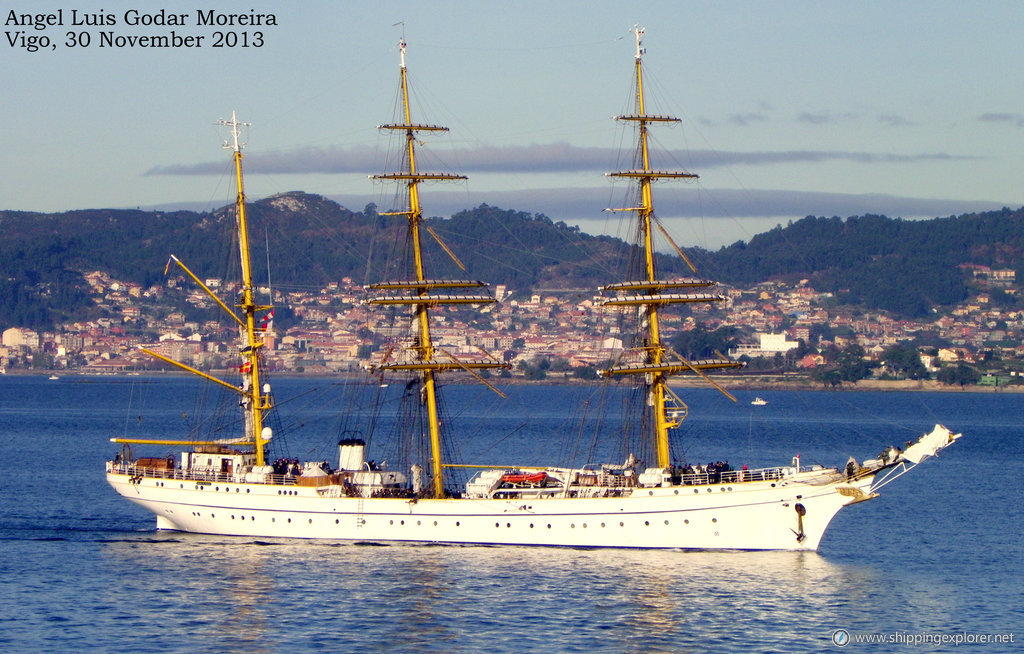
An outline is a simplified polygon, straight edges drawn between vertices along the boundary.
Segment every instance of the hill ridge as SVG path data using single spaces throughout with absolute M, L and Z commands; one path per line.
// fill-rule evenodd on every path
M 839 302 L 916 317 L 967 298 L 972 265 L 1014 270 L 1018 281 L 1024 278 L 1024 209 L 1007 209 L 922 220 L 907 220 L 870 214 L 845 218 L 809 216 L 717 250 L 687 249 L 702 275 L 730 285 L 752 285 L 763 281 L 807 279 L 813 288 L 835 293 Z M 94 309 L 82 274 L 97 270 L 146 287 L 160 282 L 167 257 L 173 252 L 201 277 L 230 277 L 237 255 L 230 245 L 234 226 L 233 205 L 206 211 L 150 211 L 135 209 L 90 209 L 53 213 L 0 210 L 0 226 L 6 237 L 0 248 L 0 329 L 12 325 L 44 327 Z M 445 218 L 431 217 L 426 222 L 468 268 L 464 274 L 432 238 L 425 243 L 430 269 L 440 275 L 470 276 L 518 290 L 592 288 L 622 275 L 608 263 L 626 258 L 629 245 L 615 237 L 585 234 L 577 227 L 544 216 L 482 204 Z M 271 242 L 271 274 L 276 284 L 318 286 L 347 277 L 361 282 L 380 278 L 404 263 L 390 259 L 390 243 L 404 235 L 404 218 L 380 215 L 373 203 L 355 212 L 322 195 L 291 191 L 253 201 L 248 205 L 255 262 L 267 261 L 266 242 Z M 677 256 L 660 255 L 658 263 L 665 276 L 691 274 Z

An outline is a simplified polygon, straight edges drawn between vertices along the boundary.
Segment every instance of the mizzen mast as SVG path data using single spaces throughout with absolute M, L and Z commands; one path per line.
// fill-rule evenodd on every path
M 638 183 L 638 200 L 635 206 L 611 210 L 634 212 L 642 245 L 644 269 L 639 279 L 604 286 L 600 290 L 616 294 L 603 302 L 603 306 L 636 307 L 640 314 L 643 331 L 639 362 L 621 363 L 601 371 L 604 376 L 621 375 L 644 376 L 648 390 L 648 403 L 653 415 L 653 436 L 658 468 L 671 466 L 668 431 L 681 423 L 679 415 L 685 415 L 685 406 L 667 386 L 670 375 L 691 372 L 704 376 L 702 370 L 741 367 L 734 362 L 715 360 L 687 361 L 676 355 L 672 357 L 662 338 L 659 311 L 665 305 L 724 301 L 724 297 L 709 293 L 687 293 L 680 290 L 715 286 L 714 282 L 697 278 L 658 280 L 655 262 L 654 228 L 661 229 L 654 212 L 652 182 L 661 179 L 697 179 L 698 175 L 684 171 L 656 170 L 652 168 L 648 144 L 649 126 L 656 124 L 680 123 L 680 119 L 672 116 L 648 114 L 645 105 L 642 60 L 645 50 L 642 44 L 644 29 L 638 26 L 633 29 L 636 42 L 635 63 L 635 113 L 617 116 L 617 120 L 634 124 L 639 135 L 633 170 L 606 173 L 608 177 L 629 179 Z
M 396 211 L 384 212 L 380 215 L 399 215 L 407 217 L 412 260 L 413 280 L 386 282 L 368 285 L 367 289 L 389 293 L 367 299 L 369 305 L 404 305 L 412 308 L 413 316 L 414 340 L 408 351 L 410 361 L 389 361 L 390 349 L 383 362 L 373 367 L 377 370 L 405 370 L 418 372 L 422 383 L 422 402 L 426 409 L 431 457 L 431 495 L 438 498 L 445 496 L 441 425 L 438 407 L 437 373 L 461 368 L 474 374 L 473 369 L 504 368 L 508 365 L 500 362 L 463 362 L 435 347 L 431 334 L 431 308 L 440 305 L 471 304 L 487 304 L 495 301 L 490 295 L 464 293 L 465 289 L 481 288 L 486 285 L 480 281 L 427 279 L 425 270 L 421 232 L 426 231 L 463 270 L 462 264 L 434 231 L 424 224 L 419 195 L 419 183 L 426 181 L 451 181 L 468 179 L 464 175 L 422 172 L 418 169 L 416 157 L 417 134 L 423 132 L 448 132 L 447 126 L 412 123 L 406 63 L 406 42 L 403 36 L 399 44 L 400 58 L 400 86 L 402 101 L 402 121 L 378 126 L 382 130 L 404 132 L 405 142 L 404 171 L 373 175 L 372 179 L 397 182 L 406 186 L 406 208 Z M 445 290 L 443 294 L 430 291 Z
M 254 441 L 257 466 L 264 466 L 265 438 L 263 424 L 263 413 L 273 408 L 269 389 L 262 389 L 260 382 L 260 350 L 264 344 L 260 336 L 263 332 L 257 329 L 255 313 L 271 307 L 256 305 L 252 277 L 247 219 L 242 167 L 242 148 L 244 144 L 239 141 L 240 127 L 252 125 L 237 120 L 233 111 L 231 121 L 222 120 L 218 123 L 231 129 L 232 142 L 224 144 L 224 148 L 233 150 L 237 188 L 236 213 L 241 265 L 242 291 L 238 308 L 242 310 L 244 324 L 240 328 L 242 344 L 241 352 L 244 362 L 241 368 L 244 380 L 242 390 L 244 396 L 243 407 L 246 412 L 246 425 Z
M 238 234 L 241 266 L 242 288 L 240 300 L 236 307 L 242 310 L 243 317 L 239 317 L 176 256 L 171 254 L 166 266 L 173 263 L 180 268 L 238 324 L 241 338 L 240 352 L 243 360 L 240 370 L 243 382 L 240 387 L 144 347 L 140 348 L 146 354 L 185 371 L 218 384 L 240 395 L 240 405 L 244 412 L 244 432 L 240 438 L 213 441 L 213 444 L 253 446 L 257 466 L 265 466 L 265 447 L 271 436 L 270 429 L 264 427 L 263 415 L 273 407 L 269 384 L 260 386 L 260 351 L 264 344 L 261 337 L 265 329 L 256 327 L 255 313 L 273 308 L 256 304 L 252 276 L 242 168 L 242 149 L 245 144 L 240 142 L 240 127 L 252 125 L 238 121 L 234 111 L 231 120 L 220 120 L 218 124 L 231 128 L 232 141 L 224 143 L 223 148 L 232 150 L 237 184 L 236 213 L 236 225 Z M 111 442 L 126 444 L 148 444 L 198 446 L 210 445 L 210 442 L 190 440 L 141 439 L 111 438 Z

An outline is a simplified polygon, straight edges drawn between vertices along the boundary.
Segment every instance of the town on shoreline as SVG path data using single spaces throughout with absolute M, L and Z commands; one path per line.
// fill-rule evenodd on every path
M 1014 273 L 977 267 L 973 272 L 977 291 L 965 302 L 918 321 L 836 304 L 833 295 L 816 291 L 806 283 L 765 282 L 748 289 L 723 287 L 724 307 L 664 311 L 660 318 L 667 331 L 692 336 L 735 335 L 730 347 L 717 354 L 747 362 L 745 370 L 720 377 L 729 388 L 832 388 L 881 390 L 1016 389 L 1024 385 L 1024 312 L 1001 308 L 994 298 L 1014 292 Z M 86 274 L 93 300 L 106 318 L 68 323 L 46 332 L 11 326 L 2 332 L 0 370 L 7 373 L 31 372 L 96 374 L 155 371 L 169 367 L 140 350 L 140 346 L 201 370 L 227 370 L 239 364 L 234 323 L 213 320 L 216 308 L 209 295 L 178 274 L 147 288 L 96 271 Z M 475 360 L 485 350 L 502 358 L 511 368 L 492 375 L 496 382 L 590 380 L 628 337 L 619 332 L 615 314 L 602 307 L 592 291 L 559 289 L 521 294 L 498 284 L 494 294 L 497 304 L 480 309 L 439 311 L 431 333 L 440 347 L 464 360 Z M 400 327 L 380 322 L 363 302 L 365 290 L 347 278 L 316 290 L 273 290 L 274 310 L 267 310 L 261 325 L 267 368 L 274 373 L 326 376 L 360 373 L 379 359 Z M 223 297 L 233 297 L 240 289 L 219 279 L 206 279 L 205 285 Z M 675 378 L 672 384 L 704 383 L 699 379 Z M 274 312 L 287 314 L 289 320 L 275 320 Z

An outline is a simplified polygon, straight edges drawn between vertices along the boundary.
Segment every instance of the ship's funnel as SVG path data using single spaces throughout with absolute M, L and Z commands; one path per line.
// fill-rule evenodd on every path
M 355 471 L 363 469 L 365 446 L 365 442 L 361 439 L 343 439 L 338 442 L 339 448 L 339 470 Z

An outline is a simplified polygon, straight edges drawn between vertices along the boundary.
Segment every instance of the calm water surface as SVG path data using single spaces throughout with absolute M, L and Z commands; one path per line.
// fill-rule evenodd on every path
M 116 497 L 103 480 L 103 463 L 116 449 L 106 439 L 144 428 L 165 437 L 178 436 L 197 407 L 190 382 L 177 378 L 46 378 L 0 376 L 0 651 L 279 652 L 286 650 L 476 652 L 524 649 L 557 652 L 757 652 L 1018 650 L 1024 636 L 1022 490 L 1024 394 L 787 392 L 761 393 L 770 404 L 752 408 L 746 393 L 734 405 L 711 391 L 687 392 L 692 413 L 684 427 L 686 456 L 694 463 L 727 458 L 732 464 L 779 465 L 799 454 L 805 464 L 842 465 L 850 454 L 865 459 L 928 430 L 938 421 L 966 434 L 963 440 L 883 491 L 883 498 L 845 509 L 833 522 L 818 553 L 641 551 L 348 544 L 157 533 L 151 515 Z M 550 437 L 570 433 L 565 421 L 590 400 L 580 388 L 512 387 L 498 415 L 472 410 L 458 413 L 468 454 L 500 462 L 566 452 Z M 288 444 L 295 456 L 331 456 L 340 429 L 336 410 L 311 389 L 332 390 L 328 380 L 284 380 L 275 387 L 279 398 L 298 397 L 280 408 L 304 416 L 284 419 Z M 901 645 L 918 635 L 1010 634 L 1013 645 Z M 833 645 L 835 630 L 894 639 L 897 643 Z M 576 439 L 576 457 L 602 459 L 601 447 Z M 453 388 L 453 400 L 482 399 L 476 390 Z M 502 435 L 498 447 L 482 437 L 484 430 Z

